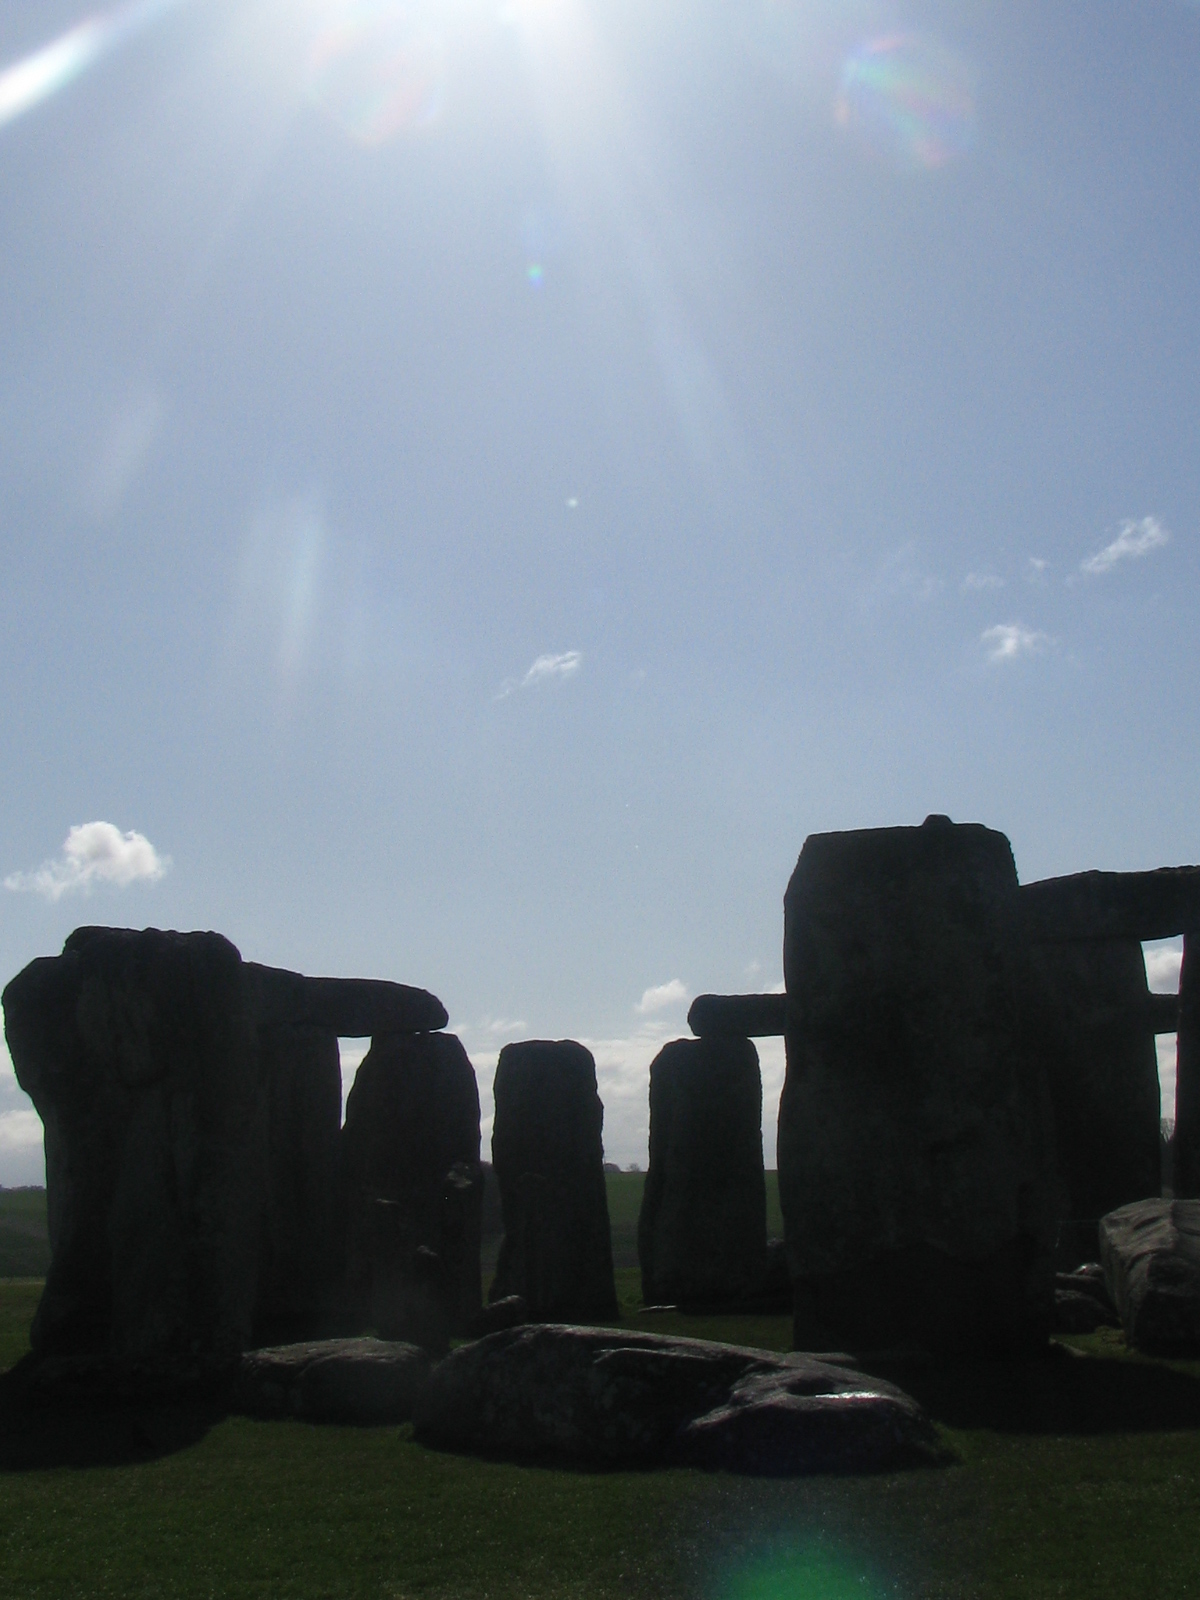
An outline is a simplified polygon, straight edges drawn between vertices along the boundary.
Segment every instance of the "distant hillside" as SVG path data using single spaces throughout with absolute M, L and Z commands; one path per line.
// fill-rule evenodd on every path
M 42 1188 L 0 1189 L 0 1277 L 44 1277 L 48 1269 L 50 1256 L 47 1232 L 46 1191 Z

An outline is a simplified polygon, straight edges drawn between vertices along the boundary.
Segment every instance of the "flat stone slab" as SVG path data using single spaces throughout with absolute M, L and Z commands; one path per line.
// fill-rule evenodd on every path
M 363 1037 L 389 1033 L 412 1034 L 445 1029 L 449 1018 L 443 1002 L 426 990 L 386 980 L 355 978 L 313 977 L 249 962 L 243 964 L 247 985 L 254 998 L 260 1020 L 267 1023 L 299 1023 L 326 1028 L 343 1037 Z
M 949 1458 L 930 1420 L 916 1402 L 896 1387 L 855 1370 L 847 1358 L 784 1355 L 693 1339 L 552 1324 L 503 1331 L 454 1351 L 434 1369 L 419 1398 L 415 1417 L 417 1438 L 430 1445 L 482 1455 L 552 1460 L 599 1468 L 675 1464 L 767 1475 L 881 1471 L 943 1462 Z
M 306 1342 L 248 1351 L 241 1358 L 234 1382 L 233 1408 L 250 1415 L 274 1418 L 291 1416 L 314 1422 L 369 1424 L 408 1422 L 431 1369 L 430 1356 L 415 1345 L 363 1337 Z
M 687 1019 L 693 1034 L 699 1037 L 719 1036 L 762 1037 L 782 1036 L 785 1032 L 786 1002 L 785 994 L 762 994 L 732 995 L 703 994 L 695 998 L 689 1009 Z
M 1174 937 L 1200 925 L 1200 866 L 1178 866 L 1143 872 L 1088 872 L 1037 881 L 1020 887 L 1018 894 L 1020 914 L 1026 935 L 1031 941 L 1059 941 L 1132 939 L 1140 941 Z
M 1179 1356 L 1200 1354 L 1200 1200 L 1147 1199 L 1119 1208 L 1100 1219 L 1099 1238 L 1106 1285 L 1119 1314 L 1129 1343 L 1148 1353 Z

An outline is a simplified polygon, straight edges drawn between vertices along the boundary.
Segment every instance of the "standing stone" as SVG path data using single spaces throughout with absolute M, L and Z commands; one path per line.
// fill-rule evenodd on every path
M 482 1188 L 479 1097 L 475 1073 L 459 1039 L 447 1034 L 377 1035 L 358 1070 L 347 1104 L 342 1149 L 347 1214 L 346 1287 L 349 1316 L 358 1327 L 373 1326 L 386 1339 L 407 1339 L 430 1350 L 441 1348 L 481 1310 L 480 1219 Z
M 924 826 L 817 835 L 807 840 L 785 897 L 784 967 L 788 1001 L 787 1072 L 779 1113 L 779 1175 L 788 1251 L 796 1293 L 795 1339 L 801 1349 L 841 1344 L 862 1349 L 916 1342 L 938 1350 L 965 1346 L 1022 1349 L 1045 1341 L 1053 1315 L 1054 1171 L 1052 1111 L 1040 1066 L 1023 1049 L 1016 1000 L 1023 980 L 1016 917 L 1017 876 L 1007 838 L 984 828 L 931 817 Z
M 1095 1224 L 1101 1216 L 1132 1201 L 1161 1195 L 1160 1099 L 1155 1035 L 1143 953 L 1137 940 L 1034 945 L 1030 951 L 1030 981 L 1024 1000 L 1027 1039 L 1044 1063 L 1053 1106 L 1062 1217 Z
M 582 1044 L 566 1040 L 513 1042 L 501 1050 L 494 1083 L 495 1109 L 492 1150 L 504 1218 L 504 1236 L 489 1300 L 496 1301 L 515 1294 L 525 1299 L 529 1320 L 567 1322 L 618 1316 L 603 1160 L 603 1107 L 598 1094 L 594 1058 Z
M 276 1343 L 323 1333 L 336 1319 L 336 1297 L 340 1289 L 342 1240 L 341 1236 L 340 1167 L 341 1077 L 338 1035 L 305 1023 L 274 1023 L 259 1027 L 259 1049 L 269 1097 L 269 1162 L 267 1204 L 255 1329 L 255 1344 Z
M 236 948 L 217 934 L 82 928 L 68 938 L 61 957 L 34 961 L 8 985 L 3 997 L 6 1033 L 16 1074 L 44 1121 L 52 1265 L 30 1334 L 38 1353 L 104 1353 L 118 1360 L 170 1359 L 199 1365 L 228 1361 L 251 1342 L 268 1168 L 268 1092 Z
M 1175 1154 L 1175 1195 L 1182 1198 L 1200 1198 L 1200 932 L 1185 933 L 1180 979 L 1177 1043 L 1177 1067 L 1174 1148 Z
M 674 1303 L 687 1307 L 733 1305 L 760 1292 L 766 1276 L 766 1200 L 761 1138 L 762 1092 L 757 1052 L 749 1039 L 717 1036 L 668 1042 L 651 1065 L 649 1163 L 638 1226 L 638 1249 L 645 1304 Z

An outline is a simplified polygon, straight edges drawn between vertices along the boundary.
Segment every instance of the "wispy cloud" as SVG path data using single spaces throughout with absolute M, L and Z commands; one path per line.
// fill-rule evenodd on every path
M 1125 520 L 1116 539 L 1098 552 L 1082 561 L 1080 565 L 1082 572 L 1094 575 L 1106 573 L 1123 560 L 1140 558 L 1169 542 L 1170 534 L 1154 517 L 1148 516 L 1138 520 Z
M 660 985 L 647 988 L 633 1009 L 640 1015 L 647 1015 L 681 1005 L 689 998 L 689 992 L 687 986 L 677 978 Z
M 162 878 L 171 864 L 169 857 L 161 856 L 145 836 L 135 831 L 123 832 L 107 821 L 93 821 L 71 828 L 59 855 L 32 871 L 12 873 L 4 879 L 4 887 L 10 891 L 38 893 L 54 903 L 70 892 L 89 892 L 95 884 L 107 884 L 123 888 L 135 882 L 153 882 Z
M 1005 587 L 1006 580 L 992 573 L 979 573 L 971 572 L 963 580 L 961 586 L 962 592 L 967 593 L 987 591 Z
M 1041 653 L 1053 642 L 1045 633 L 1031 629 L 1019 623 L 993 625 L 981 634 L 981 642 L 987 647 L 989 661 L 999 663 L 1014 660 L 1022 656 Z
M 544 654 L 536 658 L 523 677 L 504 679 L 496 695 L 497 700 L 505 698 L 517 690 L 527 689 L 548 680 L 570 678 L 578 672 L 582 663 L 582 653 L 576 649 L 558 654 Z
M 1182 940 L 1176 939 L 1168 943 L 1153 945 L 1145 950 L 1145 962 L 1148 985 L 1153 993 L 1178 993 L 1182 955 Z
M 1035 556 L 1031 556 L 1026 559 L 1025 576 L 1028 583 L 1041 586 L 1045 584 L 1051 563 L 1045 558 Z

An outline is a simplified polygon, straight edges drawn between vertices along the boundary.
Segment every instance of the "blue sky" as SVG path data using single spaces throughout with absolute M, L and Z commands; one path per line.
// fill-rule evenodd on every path
M 778 983 L 784 885 L 807 833 L 952 815 L 1006 831 L 1022 877 L 1197 861 L 1200 346 L 1200 8 L 1175 0 L 906 3 L 895 0 L 378 0 L 145 0 L 94 12 L 66 0 L 11 0 L 0 13 L 0 749 L 0 970 L 7 977 L 83 921 L 223 930 L 248 957 L 317 972 L 388 976 L 436 991 L 482 1071 L 508 1037 L 575 1036 L 595 1043 L 614 1158 L 645 1159 L 645 1069 L 658 1043 L 682 1030 L 687 995 Z M 41 1171 L 33 1119 L 0 1062 L 0 1183 Z M 783 1060 L 764 1050 L 769 1124 Z

